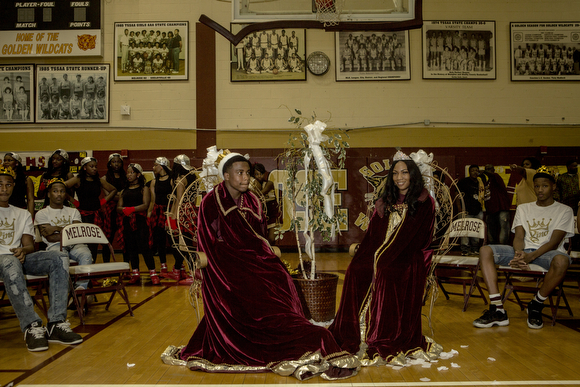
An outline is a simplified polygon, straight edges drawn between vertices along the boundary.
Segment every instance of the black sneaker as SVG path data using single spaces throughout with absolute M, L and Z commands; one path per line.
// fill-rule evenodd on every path
M 532 329 L 539 329 L 543 328 L 543 324 L 542 311 L 544 304 L 540 304 L 538 301 L 533 300 L 528 303 L 527 312 L 528 315 L 527 322 L 528 327 Z
M 67 320 L 66 322 L 61 322 L 48 325 L 48 341 L 57 343 L 66 344 L 80 344 L 83 340 L 82 336 L 74 332 L 70 328 L 70 324 Z
M 46 335 L 46 329 L 42 325 L 37 322 L 33 322 L 25 331 L 24 336 L 28 350 L 33 352 L 40 351 L 44 351 L 48 349 L 48 343 Z
M 496 305 L 490 305 L 489 310 L 485 310 L 481 317 L 473 321 L 473 326 L 480 328 L 489 328 L 495 325 L 500 326 L 505 326 L 509 325 L 509 319 L 506 312 L 501 312 L 497 310 Z

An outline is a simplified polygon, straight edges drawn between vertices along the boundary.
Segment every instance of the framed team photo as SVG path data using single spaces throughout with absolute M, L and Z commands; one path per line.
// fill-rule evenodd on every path
M 79 65 L 64 64 L 60 65 L 36 65 L 36 123 L 109 123 L 110 69 L 110 64 L 95 64 Z
M 495 21 L 424 21 L 422 29 L 423 79 L 448 79 L 491 80 L 496 79 L 496 58 Z
M 187 80 L 189 76 L 189 22 L 183 21 L 181 22 L 120 22 L 114 24 L 114 81 L 138 81 Z
M 265 81 L 306 81 L 307 73 L 305 64 L 306 58 L 306 29 L 286 29 L 282 28 L 253 32 L 243 38 L 237 46 L 231 45 L 231 54 L 230 73 L 232 82 Z M 231 24 L 231 32 L 235 34 L 248 24 Z
M 34 123 L 34 65 L 31 64 L 27 65 L 0 65 L 0 83 L 1 87 L 0 94 L 0 124 Z
M 580 80 L 580 22 L 511 22 L 510 27 L 511 45 L 510 54 L 511 62 L 510 69 L 512 81 L 565 81 Z
M 391 80 L 411 80 L 410 65 L 409 32 L 405 31 L 386 32 L 382 31 L 341 31 L 335 33 L 335 64 L 337 81 L 368 81 Z

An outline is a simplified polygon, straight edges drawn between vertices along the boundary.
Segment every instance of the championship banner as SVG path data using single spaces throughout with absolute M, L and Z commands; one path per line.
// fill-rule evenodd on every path
M 102 6 L 101 0 L 79 1 L 59 1 L 27 2 L 8 0 L 1 0 L 0 5 L 0 58 L 83 56 L 103 56 Z

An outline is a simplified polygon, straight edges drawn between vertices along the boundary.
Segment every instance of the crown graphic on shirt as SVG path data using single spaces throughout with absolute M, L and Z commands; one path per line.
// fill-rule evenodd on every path
M 12 219 L 12 223 L 9 222 L 7 218 L 4 218 L 4 220 L 0 220 L 0 229 L 14 229 L 15 222 L 15 218 Z
M 545 220 L 545 218 L 541 218 L 543 219 L 539 222 L 535 220 L 534 218 L 532 223 L 530 226 L 530 222 L 526 220 L 527 223 L 530 230 L 535 230 L 548 229 L 550 222 L 551 224 L 551 218 L 546 225 Z
M 66 215 L 62 215 L 62 217 L 55 217 L 54 221 L 53 221 L 55 226 L 63 227 L 68 225 L 72 223 L 70 215 L 67 217 Z

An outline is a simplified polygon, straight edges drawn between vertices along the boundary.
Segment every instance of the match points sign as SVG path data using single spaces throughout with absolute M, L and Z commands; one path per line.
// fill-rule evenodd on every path
M 0 3 L 0 58 L 39 57 L 103 56 L 103 5 L 102 0 L 76 1 L 66 1 L 60 0 L 23 2 L 25 1 L 3 0 Z

